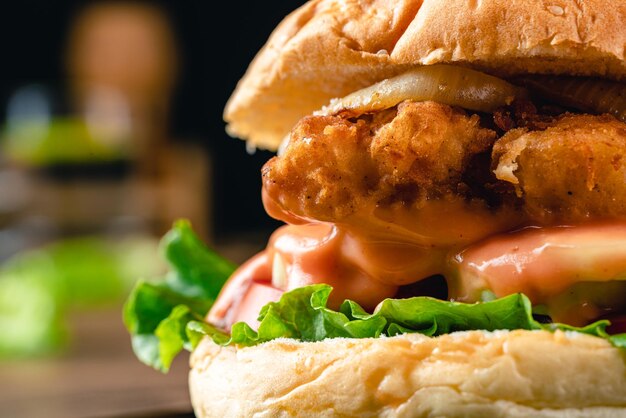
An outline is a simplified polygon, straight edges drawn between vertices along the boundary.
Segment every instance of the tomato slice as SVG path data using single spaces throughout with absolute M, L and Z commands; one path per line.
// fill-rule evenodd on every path
M 245 321 L 255 329 L 258 325 L 257 316 L 264 305 L 279 299 L 283 291 L 271 285 L 271 266 L 265 251 L 255 256 L 242 265 L 230 278 L 222 290 L 216 302 L 207 316 L 207 321 L 223 329 L 229 329 L 235 322 Z
M 253 281 L 248 290 L 239 304 L 238 309 L 234 316 L 234 322 L 244 321 L 253 328 L 257 329 L 259 324 L 257 318 L 262 307 L 268 303 L 278 301 L 284 292 L 281 290 L 274 287 L 269 283 L 263 282 Z

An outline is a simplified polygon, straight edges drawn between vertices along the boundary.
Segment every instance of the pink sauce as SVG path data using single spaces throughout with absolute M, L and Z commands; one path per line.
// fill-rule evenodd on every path
M 264 203 L 269 214 L 292 224 L 278 229 L 272 236 L 266 249 L 239 268 L 229 280 L 209 315 L 208 320 L 227 329 L 235 322 L 243 320 L 254 326 L 260 308 L 269 302 L 278 300 L 284 291 L 314 283 L 326 283 L 334 287 L 329 302 L 330 307 L 337 308 L 344 299 L 353 299 L 370 311 L 383 299 L 394 296 L 399 286 L 415 282 L 435 274 L 443 274 L 448 279 L 451 299 L 471 302 L 480 300 L 482 290 L 491 290 L 498 297 L 520 292 L 529 296 L 534 304 L 545 304 L 577 282 L 621 280 L 626 276 L 626 223 L 618 221 L 566 227 L 529 228 L 508 233 L 515 226 L 516 216 L 492 213 L 485 209 L 472 207 L 460 202 L 434 202 L 416 213 L 402 206 L 364 210 L 339 224 L 317 223 L 289 214 L 264 194 Z M 557 318 L 573 324 L 585 323 L 601 314 L 593 304 L 581 299 L 570 305 L 561 303 L 547 306 Z
M 531 228 L 508 234 L 502 234 L 472 246 L 458 254 L 454 259 L 460 285 L 455 291 L 454 296 L 459 299 L 472 299 L 472 292 L 480 288 L 489 288 L 498 296 L 522 292 L 539 303 L 562 292 L 575 283 L 582 281 L 608 281 L 626 277 L 626 224 L 608 223 L 571 227 Z

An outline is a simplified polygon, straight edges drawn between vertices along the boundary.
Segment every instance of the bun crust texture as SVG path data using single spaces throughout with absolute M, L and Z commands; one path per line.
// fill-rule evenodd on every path
M 374 339 L 331 339 L 319 342 L 303 342 L 281 339 L 246 348 L 222 347 L 205 338 L 191 356 L 190 390 L 193 406 L 198 417 L 482 417 L 626 417 L 626 365 L 623 353 L 605 340 L 577 333 L 517 330 L 489 332 L 475 331 L 454 333 L 433 338 L 416 334 Z
M 258 54 L 227 104 L 224 115 L 229 134 L 248 140 L 253 145 L 274 150 L 296 122 L 302 117 L 324 106 L 332 98 L 339 97 L 399 73 L 411 66 L 444 63 L 466 66 L 504 77 L 526 74 L 560 74 L 594 76 L 617 80 L 626 80 L 626 2 L 603 0 L 560 0 L 556 1 L 532 0 L 517 1 L 495 0 L 312 0 L 291 14 L 277 27 L 264 47 Z

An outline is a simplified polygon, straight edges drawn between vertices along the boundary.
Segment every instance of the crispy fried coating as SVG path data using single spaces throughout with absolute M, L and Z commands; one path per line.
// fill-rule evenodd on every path
M 565 222 L 576 222 L 591 217 L 613 218 L 626 216 L 626 125 L 609 115 L 597 116 L 564 114 L 539 131 L 520 128 L 509 131 L 494 144 L 492 162 L 498 179 L 513 185 L 519 198 L 523 200 L 524 209 L 531 219 L 549 223 L 556 221 Z
M 289 144 L 283 156 L 273 158 L 263 168 L 264 191 L 284 209 L 297 216 L 314 220 L 337 222 L 361 209 L 400 204 L 419 210 L 426 201 L 454 197 L 479 202 L 495 210 L 507 208 L 519 212 L 520 224 L 537 224 L 579 223 L 589 219 L 626 218 L 626 125 L 609 115 L 563 114 L 559 116 L 545 116 L 531 112 L 523 118 L 517 116 L 516 125 L 498 139 L 496 130 L 482 127 L 479 116 L 466 114 L 461 110 L 433 102 L 407 102 L 393 109 L 357 118 L 342 116 L 312 116 L 302 119 L 292 131 Z
M 400 202 L 418 207 L 426 200 L 464 192 L 467 188 L 462 185 L 462 177 L 473 156 L 491 149 L 496 137 L 495 131 L 480 127 L 480 118 L 476 115 L 468 116 L 461 110 L 433 102 L 404 102 L 394 109 L 350 120 L 340 116 L 312 116 L 302 119 L 291 132 L 290 143 L 283 156 L 271 159 L 263 168 L 264 188 L 271 198 L 292 213 L 302 217 L 325 221 L 338 221 L 361 208 Z

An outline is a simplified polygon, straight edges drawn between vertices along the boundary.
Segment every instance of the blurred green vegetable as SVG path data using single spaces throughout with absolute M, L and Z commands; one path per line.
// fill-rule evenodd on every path
M 18 254 L 0 266 L 0 357 L 28 356 L 46 354 L 62 349 L 68 340 L 64 318 L 69 311 L 83 310 L 110 305 L 118 305 L 127 296 L 138 277 L 150 277 L 163 273 L 164 265 L 153 257 L 158 242 L 150 238 L 139 237 L 116 241 L 95 237 L 59 241 L 43 248 Z
M 22 121 L 5 128 L 3 149 L 7 156 L 14 160 L 35 165 L 44 165 L 62 163 L 101 162 L 119 160 L 127 157 L 128 150 L 124 146 L 125 142 L 118 138 L 111 139 L 107 137 L 106 132 L 102 132 L 87 124 L 86 120 L 76 117 L 58 117 L 47 123 L 43 123 L 36 121 Z

